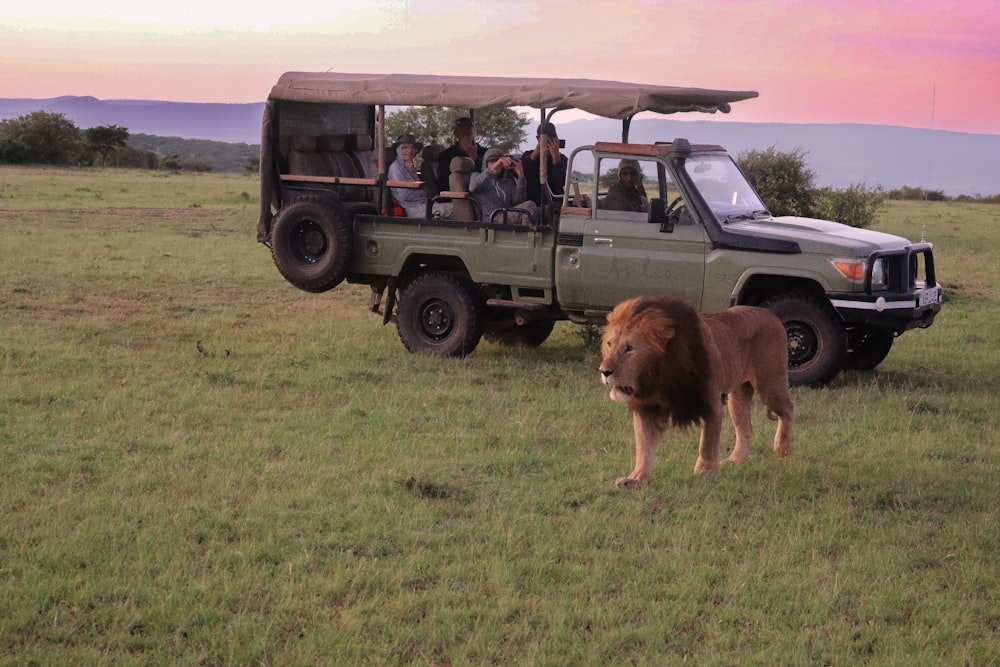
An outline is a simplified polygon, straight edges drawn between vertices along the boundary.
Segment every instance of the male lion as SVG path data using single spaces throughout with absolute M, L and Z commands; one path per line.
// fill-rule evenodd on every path
M 635 469 L 626 477 L 615 480 L 618 486 L 634 488 L 648 481 L 665 430 L 670 426 L 681 430 L 700 420 L 701 436 L 695 474 L 718 472 L 723 405 L 727 402 L 736 433 L 736 443 L 728 460 L 739 463 L 749 454 L 752 436 L 750 410 L 754 391 L 759 393 L 771 418 L 779 420 L 773 448 L 780 457 L 792 453 L 792 426 L 794 406 L 789 395 L 787 369 L 787 336 L 781 321 L 765 308 L 738 306 L 727 311 L 702 316 L 682 300 L 668 296 L 656 297 L 642 296 L 619 303 L 610 314 L 602 342 L 601 382 L 611 386 L 610 398 L 627 404 L 632 414 L 636 443 Z

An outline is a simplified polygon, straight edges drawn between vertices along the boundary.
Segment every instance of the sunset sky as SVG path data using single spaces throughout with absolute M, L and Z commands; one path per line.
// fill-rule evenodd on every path
M 33 98 L 86 95 L 102 98 L 200 102 L 261 102 L 283 71 L 388 72 L 594 78 L 658 84 L 759 91 L 760 98 L 735 104 L 725 121 L 880 124 L 1000 135 L 1000 14 L 995 0 L 883 0 L 876 2 L 805 0 L 702 0 L 671 2 L 659 0 L 582 0 L 456 2 L 449 0 L 337 0 L 291 2 L 180 0 L 170 2 L 15 0 L 0 7 L 0 98 Z

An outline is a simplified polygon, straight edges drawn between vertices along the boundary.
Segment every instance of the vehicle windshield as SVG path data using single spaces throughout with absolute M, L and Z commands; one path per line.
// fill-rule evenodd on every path
M 770 213 L 732 160 L 728 155 L 692 155 L 685 160 L 686 171 L 719 221 L 724 223 L 770 217 Z

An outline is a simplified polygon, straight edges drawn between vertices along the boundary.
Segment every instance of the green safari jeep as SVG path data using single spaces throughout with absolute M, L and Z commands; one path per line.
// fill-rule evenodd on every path
M 872 369 L 887 356 L 896 337 L 909 329 L 930 327 L 942 304 L 931 244 L 823 220 L 772 216 L 728 153 L 721 146 L 693 144 L 682 138 L 655 144 L 628 143 L 629 122 L 637 112 L 728 112 L 731 103 L 757 96 L 754 91 L 725 91 L 581 80 L 316 73 L 285 73 L 271 91 L 263 119 L 261 154 L 261 213 L 257 230 L 284 279 L 302 290 L 321 293 L 346 281 L 371 286 L 370 309 L 395 326 L 408 351 L 437 356 L 469 355 L 483 336 L 503 343 L 541 345 L 558 320 L 600 325 L 617 302 L 641 294 L 673 293 L 708 313 L 740 304 L 767 306 L 783 320 L 788 334 L 789 376 L 792 385 L 822 386 L 844 369 Z M 562 188 L 549 188 L 544 161 L 540 173 L 541 202 L 530 224 L 512 224 L 505 208 L 484 219 L 473 195 L 462 187 L 462 164 L 439 165 L 425 148 L 424 180 L 391 182 L 386 174 L 394 156 L 383 132 L 386 105 L 448 106 L 469 111 L 497 105 L 537 108 L 544 123 L 557 111 L 572 108 L 622 121 L 622 134 L 573 149 Z M 613 182 L 625 164 L 638 171 L 639 205 L 624 211 L 609 194 Z M 425 216 L 407 217 L 392 203 L 389 187 L 424 188 L 428 196 Z M 438 192 L 431 169 L 451 169 L 452 190 Z M 454 214 L 439 218 L 437 203 L 452 203 Z

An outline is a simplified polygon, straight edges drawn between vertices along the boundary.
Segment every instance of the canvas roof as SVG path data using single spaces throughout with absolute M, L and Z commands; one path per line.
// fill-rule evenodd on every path
M 401 106 L 443 106 L 475 109 L 492 106 L 521 106 L 542 109 L 559 109 L 576 108 L 598 116 L 625 120 L 642 111 L 666 114 L 681 112 L 730 112 L 730 103 L 757 97 L 757 91 L 731 91 L 628 83 L 602 80 L 390 74 L 364 74 L 287 72 L 283 75 L 271 90 L 270 100 Z

